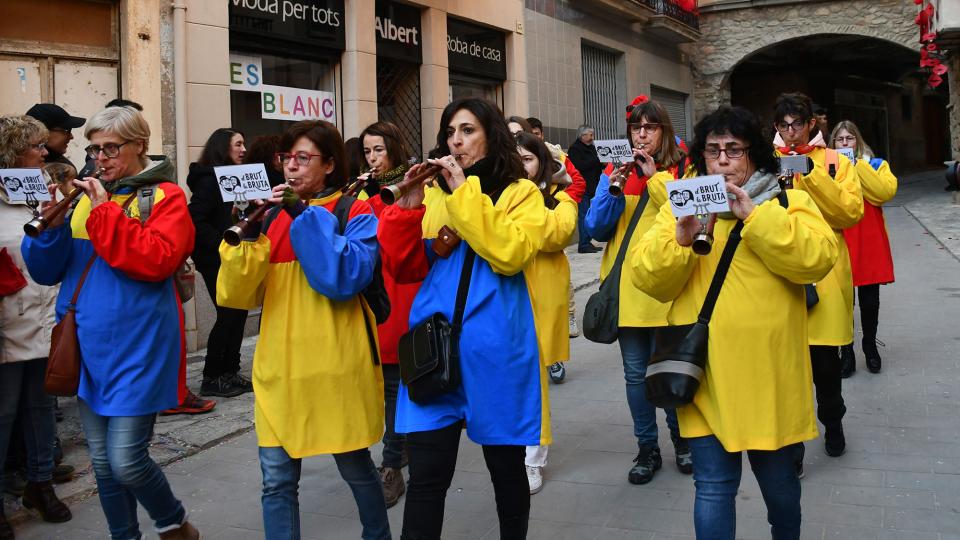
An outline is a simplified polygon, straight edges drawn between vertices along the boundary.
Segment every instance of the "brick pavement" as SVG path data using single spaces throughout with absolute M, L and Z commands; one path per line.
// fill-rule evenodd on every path
M 835 459 L 824 456 L 821 440 L 808 443 L 803 495 L 804 538 L 960 540 L 960 418 L 957 414 L 960 391 L 960 330 L 960 260 L 947 249 L 960 206 L 951 205 L 935 174 L 906 183 L 886 214 L 895 253 L 898 283 L 881 289 L 881 338 L 885 370 L 878 376 L 865 371 L 858 347 L 858 373 L 846 382 L 848 454 Z M 641 487 L 627 484 L 626 473 L 636 449 L 624 396 L 618 348 L 590 343 L 581 338 L 574 340 L 567 384 L 550 387 L 555 441 L 551 451 L 544 490 L 532 499 L 530 538 L 569 539 L 655 539 L 692 537 L 693 486 L 691 479 L 678 473 L 672 463 L 672 448 L 661 417 L 661 441 L 666 465 L 652 483 Z M 158 456 L 178 444 L 184 456 L 166 467 L 168 477 L 208 539 L 260 538 L 259 474 L 254 433 L 248 431 L 203 451 L 213 438 L 203 436 L 215 421 L 165 419 L 159 425 L 181 423 L 180 429 L 197 434 L 192 443 L 172 437 L 158 441 Z M 358 538 L 360 528 L 352 498 L 329 456 L 306 460 L 300 489 L 304 538 Z M 454 483 L 448 496 L 444 539 L 497 538 L 495 502 L 479 448 L 464 438 Z M 101 538 L 106 528 L 96 497 L 74 504 L 75 520 L 58 526 L 32 521 L 17 526 L 17 538 Z M 738 538 L 769 538 L 764 508 L 756 483 L 746 467 L 738 503 Z M 597 256 L 572 255 L 576 284 L 594 281 Z M 222 409 L 240 421 L 249 402 L 226 399 Z M 399 536 L 403 503 L 389 511 L 394 536 Z M 593 285 L 578 292 L 578 305 L 582 307 Z M 145 529 L 150 520 L 140 511 Z

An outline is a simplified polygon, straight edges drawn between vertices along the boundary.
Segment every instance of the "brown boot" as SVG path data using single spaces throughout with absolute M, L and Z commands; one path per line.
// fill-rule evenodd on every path
M 387 509 L 396 505 L 400 498 L 405 492 L 405 484 L 401 470 L 388 467 L 381 467 L 380 471 L 386 505 Z
M 57 496 L 53 488 L 52 483 L 48 482 L 28 482 L 22 497 L 22 503 L 25 508 L 37 510 L 45 521 L 53 523 L 59 523 L 66 522 L 72 519 L 72 515 L 70 510 Z
M 178 528 L 158 534 L 161 540 L 200 540 L 200 534 L 198 529 L 188 522 L 186 522 Z

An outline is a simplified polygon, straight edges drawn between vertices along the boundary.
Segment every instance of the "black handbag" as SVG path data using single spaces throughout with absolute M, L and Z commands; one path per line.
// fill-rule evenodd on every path
M 645 380 L 646 397 L 654 406 L 662 408 L 674 408 L 691 403 L 698 389 L 706 366 L 708 353 L 709 323 L 726 275 L 741 239 L 742 221 L 738 221 L 731 232 L 713 277 L 697 321 L 693 324 L 658 328 L 655 333 L 655 349 L 647 368 Z
M 593 342 L 607 344 L 614 343 L 618 339 L 620 287 L 622 268 L 627 250 L 635 230 L 648 200 L 648 191 L 644 188 L 644 192 L 633 214 L 626 230 L 615 261 L 608 274 L 601 284 L 599 290 L 590 296 L 585 307 L 582 327 L 584 337 Z
M 401 379 L 406 386 L 410 399 L 416 403 L 424 404 L 443 394 L 453 391 L 460 385 L 461 379 L 459 339 L 461 333 L 466 301 L 476 253 L 468 245 L 458 287 L 454 315 L 452 323 L 439 311 L 400 337 L 398 353 Z

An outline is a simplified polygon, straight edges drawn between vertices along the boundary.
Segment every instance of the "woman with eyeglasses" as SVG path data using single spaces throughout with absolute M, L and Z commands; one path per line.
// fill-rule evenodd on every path
M 246 239 L 237 246 L 222 243 L 217 299 L 219 305 L 246 310 L 262 305 L 260 334 L 254 356 L 255 420 L 263 482 L 262 507 L 265 537 L 269 539 L 300 539 L 299 487 L 303 458 L 332 453 L 338 470 L 352 491 L 362 526 L 362 539 L 391 539 L 381 479 L 367 449 L 382 437 L 384 422 L 383 377 L 376 348 L 375 317 L 361 294 L 374 277 L 377 254 L 377 220 L 367 202 L 341 198 L 341 188 L 346 184 L 348 167 L 341 135 L 332 123 L 317 120 L 296 122 L 284 132 L 277 158 L 284 168 L 286 183 L 275 188 L 269 201 L 275 205 L 258 227 L 249 227 Z
M 242 164 L 246 155 L 244 134 L 231 128 L 221 128 L 214 131 L 208 139 L 198 161 L 190 164 L 186 182 L 192 193 L 189 205 L 190 214 L 196 229 L 196 241 L 192 256 L 198 270 L 203 277 L 204 282 L 216 309 L 216 320 L 209 334 L 200 394 L 204 396 L 234 397 L 253 390 L 252 382 L 240 373 L 240 351 L 247 315 L 247 311 L 228 308 L 216 304 L 216 284 L 220 263 L 219 248 L 224 231 L 233 225 L 232 215 L 233 203 L 223 201 L 214 167 Z
M 194 231 L 183 192 L 172 180 L 176 172 L 170 160 L 152 161 L 146 157 L 151 130 L 143 116 L 133 108 L 115 107 L 100 111 L 86 122 L 87 153 L 103 171 L 99 179 L 90 177 L 72 183 L 85 191 L 67 223 L 58 220 L 36 238 L 25 238 L 21 247 L 30 273 L 39 284 L 61 284 L 56 311 L 61 319 L 79 287 L 75 311 L 81 359 L 78 405 L 97 484 L 98 493 L 112 539 L 140 538 L 141 531 L 137 518 L 137 503 L 146 508 L 161 538 L 199 538 L 199 533 L 187 520 L 187 511 L 174 495 L 162 470 L 151 458 L 148 452 L 157 412 L 178 405 L 178 382 L 185 343 L 183 316 L 174 276 L 193 249 Z M 151 203 L 148 218 L 144 213 L 148 196 Z
M 624 167 L 616 168 L 611 163 L 606 167 L 586 216 L 585 223 L 591 237 L 607 241 L 601 264 L 601 279 L 608 279 L 623 242 L 628 242 L 627 255 L 633 251 L 637 242 L 651 226 L 659 208 L 666 200 L 666 182 L 684 176 L 688 164 L 682 143 L 675 135 L 671 119 L 662 105 L 639 95 L 628 108 L 626 127 L 633 149 L 635 164 L 624 182 Z M 623 362 L 627 401 L 631 414 L 639 451 L 628 472 L 628 481 L 633 484 L 647 484 L 662 466 L 656 418 L 656 408 L 645 398 L 645 380 L 647 364 L 653 352 L 655 328 L 666 325 L 669 303 L 661 303 L 638 289 L 622 272 L 620 281 L 619 342 Z M 689 447 L 680 435 L 675 410 L 667 409 L 666 420 L 674 447 L 676 465 L 683 474 L 691 474 L 692 466 Z M 624 183 L 622 196 L 612 196 L 609 190 L 610 183 L 619 179 Z M 629 224 L 637 211 L 641 215 L 631 238 L 625 238 Z
M 0 194 L 0 460 L 6 460 L 15 422 L 32 429 L 21 429 L 26 452 L 27 482 L 23 495 L 24 506 L 38 510 L 46 522 L 63 522 L 71 520 L 71 512 L 58 498 L 53 487 L 55 425 L 53 398 L 44 391 L 44 378 L 50 346 L 50 333 L 54 323 L 55 305 L 58 291 L 56 287 L 43 286 L 29 277 L 20 249 L 23 236 L 23 224 L 32 219 L 34 211 L 25 203 L 12 201 L 8 190 L 18 188 L 21 182 L 4 179 Z M 0 168 L 43 168 L 47 154 L 44 144 L 48 131 L 44 125 L 30 116 L 2 116 L 0 120 Z M 0 538 L 13 539 L 14 533 L 0 507 Z M 3 471 L 0 467 L 0 485 L 3 485 Z
M 778 131 L 774 143 L 777 156 L 794 155 L 806 156 L 811 167 L 807 174 L 795 173 L 792 178 L 792 188 L 805 191 L 810 195 L 835 233 L 841 251 L 835 266 L 826 277 L 815 284 L 818 301 L 808 309 L 809 324 L 808 337 L 819 420 L 824 426 L 824 452 L 831 457 L 838 457 L 844 453 L 846 443 L 842 423 L 846 408 L 842 394 L 840 347 L 853 342 L 853 287 L 851 266 L 843 231 L 859 222 L 865 211 L 858 174 L 852 163 L 832 149 L 826 148 L 825 134 L 819 131 L 810 98 L 800 93 L 789 93 L 778 96 L 774 108 L 774 128 Z M 803 452 L 798 455 L 797 474 L 803 474 Z
M 810 196 L 801 190 L 782 191 L 777 178 L 778 163 L 753 114 L 742 107 L 723 107 L 705 116 L 695 127 L 691 158 L 699 175 L 723 175 L 731 211 L 718 214 L 713 233 L 716 241 L 709 255 L 696 255 L 690 247 L 701 225 L 694 216 L 675 219 L 669 205 L 663 205 L 648 233 L 640 240 L 630 262 L 632 282 L 648 293 L 669 304 L 668 324 L 685 325 L 696 322 L 728 242 L 736 235 L 741 236 L 709 323 L 707 363 L 693 402 L 678 409 L 680 427 L 692 451 L 695 489 L 694 522 L 697 540 L 733 540 L 736 536 L 736 501 L 742 473 L 744 451 L 761 491 L 773 540 L 798 540 L 801 533 L 801 485 L 793 466 L 801 443 L 817 436 L 811 393 L 811 368 L 807 355 L 805 296 L 802 284 L 817 281 L 831 271 L 838 254 L 837 240 Z
M 864 218 L 855 225 L 844 230 L 844 236 L 849 249 L 853 281 L 853 285 L 857 288 L 863 336 L 861 343 L 867 369 L 872 373 L 879 373 L 881 369 L 881 359 L 878 351 L 876 338 L 879 318 L 879 286 L 895 282 L 892 253 L 881 206 L 896 196 L 898 181 L 886 161 L 876 156 L 864 140 L 857 126 L 852 121 L 846 120 L 837 124 L 831 135 L 832 147 L 838 149 L 853 149 L 854 165 L 861 183 L 864 202 Z M 848 378 L 855 372 L 855 356 L 853 343 L 841 347 L 842 370 L 841 377 Z

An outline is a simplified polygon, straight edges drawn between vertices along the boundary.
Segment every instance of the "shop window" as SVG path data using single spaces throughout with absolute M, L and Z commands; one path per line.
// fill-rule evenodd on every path
M 422 132 L 420 86 L 420 70 L 417 64 L 405 62 L 377 59 L 377 87 L 379 120 L 393 123 L 398 126 L 408 146 L 415 155 L 419 155 L 422 147 Z
M 687 107 L 687 94 L 657 87 L 651 87 L 651 99 L 661 104 L 666 110 L 674 127 L 675 135 L 681 138 L 682 140 L 687 141 L 688 124 Z
M 623 136 L 623 128 L 622 121 L 624 110 L 617 100 L 617 66 L 618 54 L 582 43 L 581 49 L 582 59 L 584 122 L 594 128 L 597 139 L 609 139 Z
M 309 60 L 286 56 L 280 56 L 262 53 L 235 52 L 230 54 L 242 55 L 246 58 L 252 58 L 260 60 L 260 84 L 266 85 L 332 92 L 336 94 L 335 60 L 327 57 L 316 57 Z M 262 118 L 263 113 L 261 92 L 232 89 L 231 94 L 231 110 L 232 126 L 244 132 L 248 139 L 267 134 L 281 134 L 293 121 Z
M 474 97 L 484 98 L 495 103 L 502 109 L 503 108 L 501 86 L 499 81 L 470 77 L 450 72 L 450 101 L 463 98 Z

